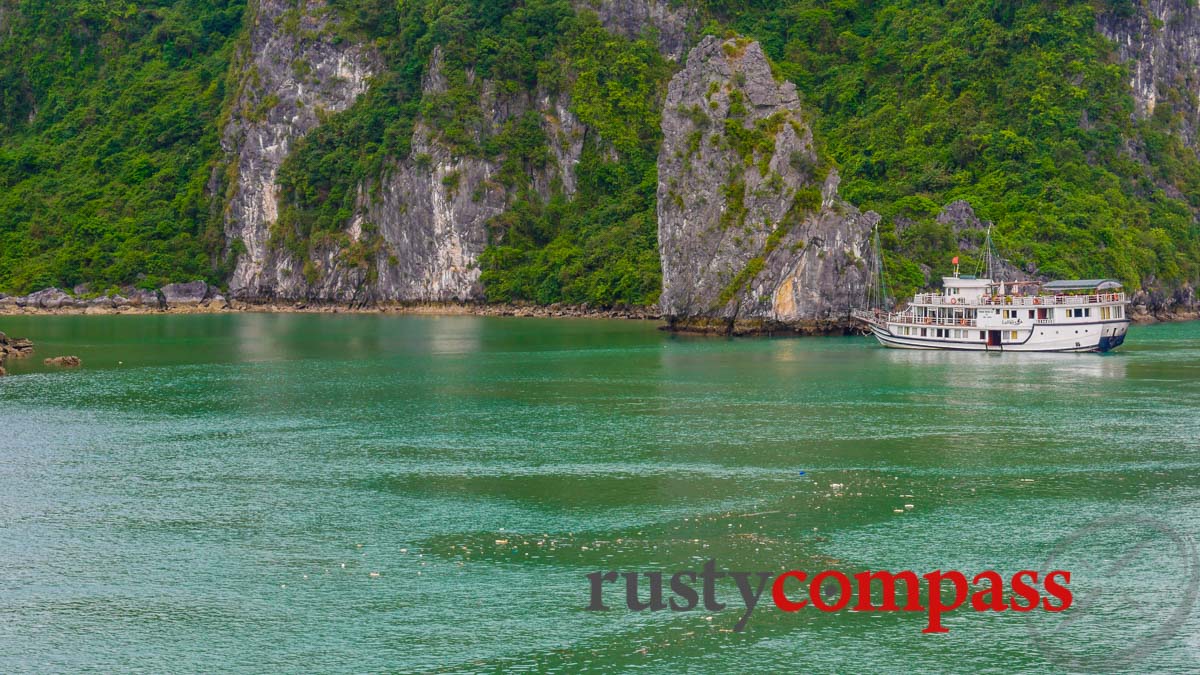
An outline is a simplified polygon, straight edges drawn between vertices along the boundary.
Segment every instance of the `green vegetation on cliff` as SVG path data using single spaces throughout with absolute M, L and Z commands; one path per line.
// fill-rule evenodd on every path
M 90 282 L 99 291 L 113 284 L 136 283 L 153 286 L 176 280 L 203 278 L 219 281 L 222 233 L 205 188 L 219 153 L 219 125 L 233 40 L 240 29 L 246 3 L 236 0 L 185 0 L 131 3 L 108 0 L 0 1 L 0 291 L 18 292 Z
M 492 245 L 479 260 L 488 300 L 544 303 L 647 304 L 655 301 L 661 283 L 656 243 L 656 194 L 660 104 L 672 68 L 647 41 L 630 42 L 607 33 L 590 13 L 580 17 L 566 0 L 533 0 L 505 3 L 492 0 L 411 0 L 392 12 L 390 3 L 373 0 L 338 0 L 332 4 L 347 18 L 346 26 L 380 46 L 387 68 L 367 95 L 304 139 L 279 172 L 284 194 L 283 231 L 299 234 L 300 246 L 315 233 L 338 231 L 351 216 L 358 184 L 380 174 L 389 162 L 408 157 L 414 121 L 421 116 L 453 152 L 500 162 L 500 181 L 515 195 L 509 209 L 490 226 Z M 503 97 L 521 92 L 570 97 L 572 111 L 589 129 L 576 173 L 578 191 L 570 200 L 558 184 L 546 200 L 534 190 L 530 179 L 551 161 L 549 143 L 534 110 L 509 120 L 498 133 L 489 134 L 479 102 L 486 81 Z M 422 97 L 421 80 L 435 46 L 441 47 L 447 90 Z
M 760 40 L 782 75 L 796 82 L 808 105 L 818 107 L 817 130 L 842 168 L 842 195 L 860 207 L 880 211 L 890 222 L 913 223 L 885 241 L 907 259 L 894 267 L 893 287 L 905 294 L 923 281 L 913 261 L 930 265 L 935 275 L 948 272 L 957 246 L 948 226 L 933 222 L 941 206 L 958 198 L 971 202 L 980 218 L 996 222 L 1000 252 L 1021 266 L 1032 262 L 1046 276 L 1117 276 L 1135 287 L 1149 277 L 1174 284 L 1200 276 L 1200 235 L 1193 210 L 1200 207 L 1200 162 L 1170 131 L 1178 122 L 1169 103 L 1159 104 L 1151 120 L 1135 123 L 1127 67 L 1115 61 L 1111 44 L 1095 30 L 1097 11 L 1133 11 L 1129 2 L 980 2 L 952 1 L 708 2 L 730 28 Z
M 796 82 L 819 141 L 841 169 L 844 198 L 885 215 L 884 241 L 894 254 L 892 287 L 902 294 L 925 282 L 919 264 L 943 274 L 958 246 L 948 227 L 933 221 L 942 204 L 962 198 L 997 226 L 996 241 L 1005 256 L 1052 276 L 1117 276 L 1130 284 L 1195 282 L 1200 274 L 1200 161 L 1175 132 L 1179 121 L 1169 100 L 1160 102 L 1150 120 L 1134 120 L 1128 70 L 1096 28 L 1097 13 L 1141 11 L 1127 0 L 1057 2 L 934 0 L 692 0 L 712 33 L 735 32 L 760 41 L 781 76 Z M 660 284 L 655 219 L 660 106 L 674 68 L 654 50 L 652 35 L 633 41 L 609 35 L 590 12 L 577 12 L 567 0 L 333 0 L 345 38 L 371 42 L 385 65 L 366 96 L 303 139 L 281 170 L 283 243 L 303 252 L 311 238 L 339 232 L 350 216 L 358 186 L 408 154 L 414 122 L 423 116 L 454 152 L 495 160 L 512 203 L 490 226 L 490 246 L 480 261 L 488 300 L 609 304 L 653 302 Z M 201 277 L 219 283 L 226 274 L 219 204 L 206 190 L 216 160 L 227 84 L 242 76 L 229 68 L 247 6 L 239 1 L 8 0 L 0 3 L 0 290 L 23 292 L 49 285 L 155 283 Z M 499 92 L 565 96 L 587 129 L 573 199 L 558 185 L 541 197 L 531 180 L 550 159 L 550 142 L 533 113 L 515 117 L 498 134 L 481 133 L 479 94 L 482 80 L 496 81 Z M 432 50 L 442 46 L 447 92 L 423 98 L 421 81 Z
M 648 41 L 629 42 L 612 36 L 591 18 L 572 18 L 560 26 L 556 51 L 563 70 L 553 75 L 559 87 L 568 88 L 574 114 L 593 132 L 585 135 L 582 156 L 575 168 L 578 191 L 570 201 L 558 190 L 546 204 L 531 190 L 525 188 L 511 211 L 500 218 L 492 229 L 494 244 L 482 257 L 483 278 L 490 301 L 526 300 L 544 304 L 556 302 L 610 306 L 616 304 L 650 304 L 657 299 L 661 282 L 656 237 L 657 152 L 661 140 L 660 106 L 671 69 Z

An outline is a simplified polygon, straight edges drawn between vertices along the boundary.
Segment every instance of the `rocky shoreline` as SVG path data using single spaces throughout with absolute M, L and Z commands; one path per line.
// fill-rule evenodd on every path
M 68 293 L 55 287 L 24 296 L 0 295 L 0 315 L 98 315 L 171 313 L 186 314 L 254 312 L 273 313 L 333 313 L 443 315 L 552 318 L 598 318 L 664 321 L 663 330 L 687 334 L 731 336 L 813 336 L 850 335 L 858 332 L 858 327 L 846 317 L 784 322 L 762 319 L 730 319 L 710 317 L 665 317 L 657 307 L 634 306 L 607 308 L 560 304 L 545 306 L 534 305 L 449 302 L 415 302 L 348 303 L 258 300 L 252 301 L 230 300 L 217 288 L 202 281 L 169 285 L 157 290 L 124 289 L 121 293 L 97 296 Z M 1139 290 L 1130 297 L 1130 318 L 1137 324 L 1200 320 L 1200 305 L 1191 286 L 1184 286 L 1170 293 Z
M 544 306 L 535 305 L 450 302 L 412 302 L 342 303 L 323 301 L 230 300 L 219 289 L 200 281 L 183 284 L 172 284 L 157 290 L 126 289 L 117 294 L 94 296 L 68 293 L 58 288 L 50 288 L 24 296 L 7 296 L 0 293 L 0 315 L 99 315 L 172 313 L 189 314 L 251 312 L 276 313 L 334 313 L 498 316 L 552 318 L 600 318 L 642 320 L 659 320 L 661 315 L 656 307 L 629 306 L 606 308 L 559 304 Z
M 764 319 L 730 319 L 702 317 L 700 318 L 668 318 L 663 330 L 682 334 L 742 337 L 747 336 L 838 336 L 853 335 L 860 332 L 861 327 L 847 318 L 801 321 L 788 323 Z

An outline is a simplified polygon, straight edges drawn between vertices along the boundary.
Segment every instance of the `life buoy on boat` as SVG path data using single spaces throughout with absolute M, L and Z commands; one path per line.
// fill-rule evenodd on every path
M 1033 299 L 1033 304 L 1035 305 L 1039 305 L 1041 304 L 1041 300 L 1038 296 Z
M 956 298 L 951 297 L 953 298 L 950 298 L 950 304 L 956 304 L 957 301 Z
M 932 321 L 931 317 L 925 317 L 925 323 L 926 325 L 930 325 L 932 322 Z

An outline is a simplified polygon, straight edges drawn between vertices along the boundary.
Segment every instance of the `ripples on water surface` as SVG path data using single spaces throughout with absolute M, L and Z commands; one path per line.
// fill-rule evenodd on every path
M 1200 323 L 1135 328 L 1124 350 L 1110 355 L 993 355 L 884 351 L 864 338 L 727 340 L 672 337 L 643 322 L 355 316 L 0 317 L 0 330 L 37 341 L 39 359 L 9 364 L 14 376 L 0 381 L 0 671 L 177 670 L 313 671 L 646 669 L 655 672 L 740 672 L 783 668 L 821 672 L 1050 671 L 1145 642 L 1182 593 L 1165 571 L 1182 569 L 1170 546 L 1137 547 L 1139 515 L 1155 517 L 1194 539 L 1200 530 Z M 1055 632 L 1058 616 L 956 612 L 947 618 L 948 636 L 921 635 L 921 614 L 780 612 L 764 603 L 741 634 L 728 631 L 741 613 L 736 589 L 721 587 L 732 608 L 720 614 L 587 613 L 587 573 L 596 570 L 680 570 L 713 558 L 725 569 L 999 569 L 1038 569 L 1065 535 L 1111 515 L 1125 519 L 1076 543 L 1065 555 L 1076 592 L 1099 591 L 1092 610 Z M 1131 671 L 1194 671 L 1200 659 L 1200 624 L 1193 612 L 1177 635 L 1128 666 Z M 40 366 L 41 356 L 81 355 L 84 369 L 60 373 Z M 1112 563 L 1137 548 L 1138 558 L 1113 574 Z

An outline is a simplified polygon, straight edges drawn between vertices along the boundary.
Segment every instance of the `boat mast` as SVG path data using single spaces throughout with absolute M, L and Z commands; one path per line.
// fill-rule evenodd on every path
M 987 267 L 987 278 L 994 279 L 994 270 L 993 245 L 991 235 L 991 225 L 989 225 L 987 233 L 986 243 Z
M 976 272 L 976 276 L 980 276 L 981 274 L 986 272 L 984 278 L 995 280 L 995 256 L 993 250 L 992 236 L 991 235 L 992 225 L 989 224 L 984 246 L 984 258 L 980 261 Z
M 872 271 L 873 280 L 868 292 L 868 308 L 873 309 L 887 309 L 888 299 L 882 250 L 877 222 L 874 227 L 872 244 L 874 256 Z

